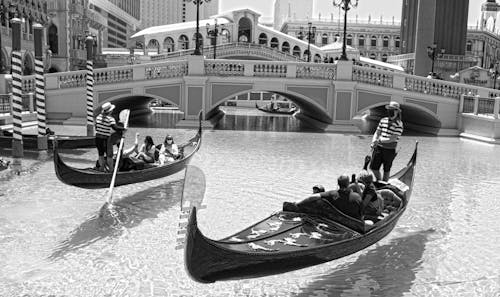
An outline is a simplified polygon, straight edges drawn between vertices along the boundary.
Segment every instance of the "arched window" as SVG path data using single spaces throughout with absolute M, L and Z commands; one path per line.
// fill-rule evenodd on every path
M 377 45 L 377 38 L 374 34 L 371 38 L 371 45 L 372 47 L 376 47 Z
M 294 46 L 293 51 L 292 55 L 293 53 L 293 55 L 299 57 L 300 59 L 301 55 L 301 51 L 300 47 L 296 46 Z
M 400 38 L 401 37 L 397 36 L 395 38 L 395 46 L 396 48 L 400 48 Z
M 353 38 L 351 34 L 348 34 L 346 40 L 346 44 L 350 46 L 352 46 L 352 42 Z
M 468 40 L 467 39 L 466 47 L 466 51 L 468 51 L 468 52 L 472 51 L 472 41 Z
M 185 35 L 181 35 L 178 40 L 179 48 L 180 50 L 184 50 L 189 48 L 189 41 L 187 36 Z
M 334 35 L 335 42 L 339 42 L 340 40 L 340 35 L 341 34 L 337 33 Z
M 383 39 L 383 46 L 384 48 L 388 48 L 389 44 L 389 38 L 388 36 L 384 36 Z
M 267 35 L 265 33 L 261 33 L 259 36 L 259 44 L 264 45 L 268 46 L 267 45 Z
M 239 20 L 238 25 L 238 41 L 245 42 L 252 42 L 251 37 L 252 36 L 251 32 L 252 28 L 252 24 L 251 20 L 247 17 L 243 17 Z
M 34 74 L 34 66 L 35 68 L 34 62 L 31 56 L 32 55 L 27 54 L 24 56 L 23 71 L 23 75 L 30 75 Z
M 365 45 L 365 39 L 364 35 L 360 35 L 358 39 L 358 46 L 360 47 L 364 47 Z
M 198 33 L 198 43 L 200 50 L 203 46 L 204 42 L 203 37 L 201 33 Z M 196 47 L 196 33 L 194 33 L 192 38 L 193 42 L 193 43 Z
M 168 52 L 173 52 L 175 50 L 175 46 L 174 41 L 171 37 L 166 37 L 164 40 L 163 44 L 163 48 Z
M 158 53 L 159 51 L 159 43 L 156 39 L 152 39 L 148 42 L 147 49 L 156 50 Z
M 322 36 L 322 45 L 327 45 L 328 43 L 328 35 L 325 33 L 323 33 Z
M 53 54 L 56 55 L 58 54 L 58 31 L 57 27 L 53 24 L 51 24 L 48 29 L 48 41 L 49 47 Z
M 273 37 L 270 42 L 270 47 L 273 48 L 279 48 L 279 42 L 277 38 L 275 37 Z
M 382 56 L 382 62 L 387 62 L 387 59 L 388 55 L 384 53 Z
M 289 43 L 285 41 L 284 43 L 283 41 L 282 47 L 282 51 L 286 53 L 289 53 L 290 51 L 290 47 Z
M 370 53 L 370 57 L 369 55 L 370 59 L 374 59 L 375 61 L 376 57 L 376 54 L 374 53 Z

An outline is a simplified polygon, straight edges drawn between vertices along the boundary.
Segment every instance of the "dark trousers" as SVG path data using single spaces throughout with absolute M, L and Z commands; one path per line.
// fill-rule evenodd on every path
M 396 156 L 396 150 L 394 149 L 389 149 L 378 146 L 375 146 L 375 147 L 372 154 L 372 159 L 370 165 L 370 169 L 378 171 L 383 164 L 383 171 L 385 172 L 389 172 L 392 166 L 393 161 Z

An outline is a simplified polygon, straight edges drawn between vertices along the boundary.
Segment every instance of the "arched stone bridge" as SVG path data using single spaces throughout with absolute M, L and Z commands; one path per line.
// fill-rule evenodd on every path
M 116 104 L 118 108 L 130 108 L 134 111 L 144 110 L 152 99 L 156 99 L 176 105 L 184 112 L 186 121 L 195 121 L 199 110 L 204 110 L 204 118 L 208 119 L 217 112 L 219 105 L 240 94 L 263 91 L 280 94 L 288 98 L 300 107 L 298 118 L 330 131 L 356 131 L 356 117 L 365 114 L 379 116 L 384 110 L 384 105 L 391 100 L 398 101 L 402 106 L 407 127 L 412 126 L 421 131 L 442 135 L 457 134 L 457 120 L 460 98 L 463 94 L 479 95 L 483 97 L 499 96 L 494 90 L 473 86 L 353 65 L 352 61 L 340 61 L 336 64 L 274 61 L 226 60 L 215 60 L 205 59 L 201 56 L 187 56 L 185 60 L 133 65 L 95 70 L 94 106 L 98 109 L 102 103 L 110 101 Z M 85 71 L 46 74 L 47 111 L 49 120 L 63 120 L 71 118 L 85 118 L 86 104 Z M 33 81 L 27 76 L 22 85 L 27 92 L 32 87 Z

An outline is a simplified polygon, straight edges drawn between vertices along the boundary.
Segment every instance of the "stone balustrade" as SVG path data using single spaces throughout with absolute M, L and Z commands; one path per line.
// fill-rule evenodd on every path
M 317 79 L 336 80 L 337 70 L 337 66 L 334 64 L 312 64 L 305 65 L 301 63 L 297 63 L 296 72 L 296 78 L 311 79 Z
M 493 98 L 489 98 L 481 97 L 477 95 L 475 96 L 470 96 L 466 95 L 461 97 L 460 102 L 459 112 L 464 114 L 468 114 L 484 116 L 491 117 L 495 119 L 499 119 L 500 103 L 500 97 Z
M 404 74 L 396 74 L 399 75 L 404 76 L 404 89 L 410 91 L 426 94 L 439 96 L 448 97 L 459 99 L 462 94 L 469 94 L 474 95 L 478 94 L 478 87 L 470 85 L 462 84 L 441 80 L 427 78 L 423 77 Z
M 101 84 L 108 84 L 124 82 L 133 81 L 133 69 L 130 67 L 126 68 L 118 67 L 114 67 L 112 68 L 102 68 L 94 70 L 94 84 L 98 85 Z
M 352 80 L 369 84 L 387 87 L 392 89 L 393 85 L 394 77 L 395 73 L 394 72 L 375 69 L 373 68 L 355 65 L 354 64 L 352 74 Z
M 222 60 L 205 60 L 205 71 L 206 75 L 234 76 L 244 76 L 245 66 L 243 63 L 226 61 Z
M 145 77 L 147 80 L 154 79 L 159 79 L 179 77 L 183 76 L 188 75 L 188 65 L 187 61 L 171 61 L 173 62 L 161 63 L 155 66 L 149 64 L 143 64 L 147 66 L 144 69 L 145 73 Z

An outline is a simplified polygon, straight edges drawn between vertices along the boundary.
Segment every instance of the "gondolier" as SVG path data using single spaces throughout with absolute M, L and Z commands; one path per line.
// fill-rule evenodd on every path
M 374 174 L 377 180 L 381 180 L 380 168 L 383 164 L 383 171 L 384 171 L 382 179 L 388 181 L 393 161 L 396 155 L 396 149 L 397 143 L 403 131 L 403 125 L 401 117 L 401 111 L 399 103 L 392 101 L 384 107 L 388 110 L 388 117 L 381 118 L 376 131 L 373 136 L 371 146 L 373 150 L 370 168 Z
M 109 169 L 113 168 L 113 146 L 110 142 L 110 137 L 112 133 L 112 129 L 118 131 L 122 131 L 126 129 L 121 126 L 116 125 L 115 119 L 111 116 L 111 112 L 112 112 L 116 106 L 108 102 L 107 102 L 102 105 L 101 112 L 96 119 L 96 145 L 98 152 L 99 159 L 98 162 L 99 167 L 97 169 L 100 171 L 106 171 L 106 164 Z

